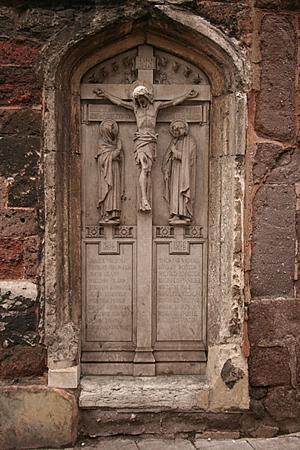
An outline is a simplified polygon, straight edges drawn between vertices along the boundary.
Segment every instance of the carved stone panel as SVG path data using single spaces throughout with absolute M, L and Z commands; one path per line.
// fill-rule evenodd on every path
M 142 45 L 129 51 L 97 64 L 86 73 L 81 86 L 82 158 L 82 229 L 83 317 L 84 329 L 82 347 L 83 372 L 92 374 L 150 376 L 158 374 L 203 374 L 206 358 L 206 308 L 208 185 L 209 127 L 210 117 L 210 86 L 206 75 L 197 67 L 177 57 L 147 45 Z
M 120 244 L 119 253 L 115 253 L 110 247 L 104 252 L 99 253 L 99 246 L 95 243 L 86 243 L 86 264 L 88 268 L 86 279 L 86 341 L 113 342 L 133 342 L 133 312 L 134 300 L 133 271 L 134 265 L 133 244 Z
M 202 341 L 203 337 L 203 271 L 203 244 L 199 243 L 193 243 L 189 244 L 186 240 L 169 242 L 170 244 L 163 242 L 156 243 L 156 269 L 155 273 L 156 281 L 156 313 L 157 317 L 156 332 L 156 342 L 164 341 L 173 342 L 180 341 L 184 342 L 191 341 Z M 175 252 L 171 250 L 174 243 Z

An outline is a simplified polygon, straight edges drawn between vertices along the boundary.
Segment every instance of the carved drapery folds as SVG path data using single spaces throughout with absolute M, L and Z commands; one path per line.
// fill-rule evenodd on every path
M 172 138 L 164 157 L 162 166 L 162 170 L 164 177 L 165 188 L 164 199 L 168 202 L 170 217 L 169 223 L 189 223 L 193 217 L 193 213 L 195 190 L 196 164 L 197 150 L 196 142 L 190 134 L 188 124 L 183 120 L 174 120 L 170 126 L 170 132 Z
M 95 158 L 97 162 L 98 170 L 98 206 L 100 214 L 100 222 L 111 223 L 120 223 L 121 201 L 125 194 L 124 189 L 124 153 L 122 147 L 122 143 L 118 135 L 119 133 L 117 122 L 107 119 L 100 123 L 99 130 L 99 136 Z

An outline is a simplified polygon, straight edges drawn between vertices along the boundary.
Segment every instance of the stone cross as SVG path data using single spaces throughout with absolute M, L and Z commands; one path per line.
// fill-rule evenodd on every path
M 134 364 L 134 376 L 155 376 L 155 360 L 153 355 L 152 340 L 152 264 L 153 260 L 152 213 L 150 207 L 146 214 L 138 208 L 137 221 L 137 280 L 136 345 Z M 185 84 L 187 85 L 176 85 L 176 95 L 174 93 L 174 85 L 154 85 L 154 100 L 166 104 L 171 108 L 163 110 L 159 113 L 159 121 L 170 122 L 176 118 L 176 113 L 181 107 L 180 117 L 188 121 L 202 123 L 206 121 L 205 117 L 206 109 L 199 106 L 199 100 L 209 101 L 209 90 L 207 86 Z M 116 105 L 89 105 L 87 110 L 83 110 L 83 121 L 112 119 L 116 121 L 135 122 L 137 116 L 133 112 L 133 106 L 126 108 L 132 101 L 129 85 L 115 84 L 98 84 L 83 86 L 82 99 L 95 99 L 101 97 L 106 97 Z M 156 59 L 153 53 L 153 47 L 146 45 L 139 45 L 136 60 L 136 68 L 138 72 L 138 85 L 153 85 L 153 72 L 156 68 Z M 175 96 L 181 95 L 181 101 L 188 97 L 184 94 L 194 89 L 198 94 L 193 100 L 197 100 L 197 106 L 190 105 L 173 108 L 171 104 Z M 151 177 L 150 186 L 147 193 L 150 206 L 152 202 L 151 187 Z

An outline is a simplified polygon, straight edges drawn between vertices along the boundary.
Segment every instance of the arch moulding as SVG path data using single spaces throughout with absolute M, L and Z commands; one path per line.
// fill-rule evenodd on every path
M 190 408 L 213 410 L 248 407 L 248 368 L 242 349 L 244 314 L 243 279 L 243 220 L 247 74 L 242 51 L 224 35 L 203 19 L 190 12 L 174 10 L 170 7 L 158 6 L 151 8 L 151 14 L 126 9 L 121 20 L 116 21 L 117 13 L 112 10 L 105 16 L 96 13 L 78 33 L 74 30 L 64 31 L 44 50 L 44 150 L 46 230 L 45 235 L 45 340 L 48 350 L 49 384 L 56 387 L 77 388 L 80 377 L 81 295 L 81 251 L 80 247 L 81 231 L 81 196 L 80 109 L 80 82 L 83 75 L 93 66 L 122 52 L 142 44 L 149 44 L 180 57 L 200 68 L 209 78 L 212 92 L 210 153 L 209 158 L 209 223 L 208 298 L 207 334 L 208 356 L 206 379 L 195 386 L 191 396 Z M 226 375 L 229 371 L 231 382 L 227 382 Z

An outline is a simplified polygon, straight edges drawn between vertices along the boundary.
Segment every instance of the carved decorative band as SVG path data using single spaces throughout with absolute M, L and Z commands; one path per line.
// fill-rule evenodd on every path
M 124 238 L 134 238 L 135 231 L 135 227 L 131 226 L 117 226 L 119 227 L 114 227 L 114 237 L 119 238 L 117 239 Z
M 195 225 L 190 226 L 186 227 L 185 232 L 185 237 L 192 238 L 203 238 L 203 234 L 202 231 L 203 227 Z
M 86 226 L 86 230 L 85 237 L 88 238 L 103 238 L 104 236 L 104 231 L 103 227 L 99 226 Z
M 194 225 L 180 225 L 184 227 L 184 237 L 190 239 L 196 238 L 195 239 L 203 238 L 203 235 L 202 231 L 203 227 L 202 226 Z M 156 226 L 155 229 L 155 237 L 158 238 L 174 238 L 175 236 L 174 226 Z
M 155 234 L 157 238 L 174 238 L 174 227 L 168 226 L 158 226 L 154 228 L 156 229 L 156 232 Z
M 115 226 L 111 225 L 113 232 L 113 233 L 112 237 L 117 239 L 128 238 L 135 238 L 136 234 L 136 227 L 134 226 Z M 89 225 L 91 226 L 86 226 L 86 230 L 85 235 L 86 238 L 97 238 L 104 239 L 105 237 L 105 227 L 108 227 L 106 226 L 94 226 Z

